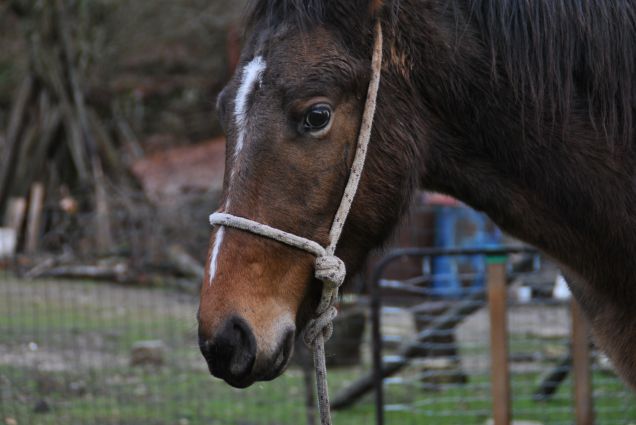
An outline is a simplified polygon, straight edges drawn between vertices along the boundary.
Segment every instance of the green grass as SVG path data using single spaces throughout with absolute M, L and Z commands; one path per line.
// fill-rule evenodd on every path
M 274 383 L 260 383 L 247 390 L 237 391 L 197 370 L 181 371 L 166 367 L 154 370 L 131 368 L 98 371 L 86 385 L 85 390 L 78 394 L 71 394 L 64 386 L 78 377 L 62 374 L 48 374 L 48 379 L 59 383 L 55 390 L 43 393 L 33 381 L 24 380 L 25 371 L 15 368 L 1 367 L 0 376 L 10 379 L 15 385 L 11 390 L 15 399 L 23 400 L 0 407 L 2 414 L 16 419 L 18 423 L 51 424 L 91 424 L 95 423 L 156 424 L 222 424 L 298 424 L 300 418 L 304 418 L 303 395 L 303 380 L 299 371 L 291 370 Z M 336 415 L 335 418 L 343 423 L 365 423 L 371 412 L 372 405 L 368 404 Z M 45 399 L 53 409 L 49 414 L 33 415 L 33 407 L 39 399 Z M 330 376 L 333 385 L 342 384 L 343 380 L 351 377 L 351 373 L 341 372 Z
M 14 417 L 19 423 L 48 424 L 186 424 L 190 425 L 207 424 L 299 424 L 304 418 L 302 378 L 299 371 L 293 369 L 273 383 L 260 383 L 247 390 L 235 390 L 199 371 L 181 371 L 166 367 L 155 370 L 129 368 L 95 371 L 81 394 L 74 394 L 64 389 L 64 383 L 73 382 L 77 375 L 53 374 L 53 379 L 61 384 L 56 390 L 43 393 L 33 381 L 21 380 L 26 371 L 15 368 L 1 367 L 0 375 L 22 383 L 11 389 L 21 401 L 0 407 L 4 417 Z M 435 425 L 483 424 L 489 416 L 490 403 L 486 377 L 477 377 L 466 387 L 450 387 L 434 392 L 428 392 L 402 388 L 388 389 L 387 399 L 400 400 L 408 407 L 408 411 L 391 411 L 391 403 L 386 414 L 388 423 L 405 424 L 423 423 L 427 417 L 434 418 Z M 513 384 L 514 389 L 513 410 L 517 419 L 532 420 L 547 424 L 571 423 L 572 415 L 569 397 L 569 382 L 562 386 L 553 401 L 538 403 L 531 400 L 532 386 L 526 383 L 538 381 L 538 374 L 514 375 Z M 598 424 L 628 424 L 630 418 L 636 418 L 636 406 L 627 399 L 621 399 L 614 396 L 597 400 Z M 334 413 L 334 421 L 344 424 L 367 424 L 373 417 L 373 405 L 368 398 L 362 403 L 349 410 Z M 334 370 L 329 374 L 332 392 L 354 376 L 352 371 Z M 34 404 L 41 398 L 47 400 L 53 410 L 49 413 L 37 415 L 32 412 Z M 604 388 L 608 394 L 621 394 L 624 388 L 616 381 Z M 476 386 L 481 387 L 481 391 L 475 391 Z
M 13 417 L 18 424 L 49 425 L 121 424 L 128 425 L 273 425 L 302 424 L 305 419 L 303 378 L 300 370 L 292 368 L 276 381 L 257 384 L 247 390 L 237 390 L 209 376 L 196 349 L 194 319 L 196 301 L 178 303 L 170 292 L 154 290 L 130 290 L 120 287 L 112 287 L 119 295 L 111 299 L 104 297 L 104 284 L 35 282 L 0 280 L 0 424 Z M 491 416 L 490 388 L 487 374 L 472 375 L 468 385 L 446 385 L 428 389 L 419 383 L 417 368 L 411 367 L 402 374 L 411 385 L 387 385 L 385 398 L 387 402 L 386 419 L 389 424 L 481 425 Z M 551 401 L 538 403 L 532 400 L 532 394 L 541 378 L 540 373 L 513 373 L 513 412 L 516 419 L 533 420 L 546 424 L 572 424 L 571 383 L 566 381 Z M 595 404 L 599 425 L 636 423 L 636 401 L 613 375 L 595 372 Z M 129 349 L 136 340 L 159 339 L 167 345 L 165 366 L 150 368 L 131 367 L 128 363 Z M 334 413 L 334 422 L 340 424 L 372 424 L 374 407 L 370 394 L 351 409 Z M 362 373 L 364 369 L 330 369 L 329 380 L 332 395 Z M 556 343 L 514 335 L 510 338 L 512 352 L 537 352 L 543 344 Z M 462 350 L 462 355 L 483 355 L 488 348 L 485 343 Z M 34 405 L 44 399 L 52 409 L 49 413 L 34 414 Z M 7 352 L 25 356 L 25 363 L 2 360 Z M 545 370 L 552 366 L 550 360 L 538 364 Z M 31 341 L 39 345 L 33 354 L 28 347 Z M 51 358 L 63 355 L 62 367 Z M 91 363 L 90 356 L 106 355 Z

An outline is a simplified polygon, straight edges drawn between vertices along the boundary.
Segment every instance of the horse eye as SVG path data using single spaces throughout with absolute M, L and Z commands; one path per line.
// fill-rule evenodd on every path
M 329 105 L 323 104 L 312 106 L 305 114 L 303 124 L 304 129 L 311 132 L 314 131 L 318 131 L 323 129 L 330 123 L 331 117 L 331 109 Z

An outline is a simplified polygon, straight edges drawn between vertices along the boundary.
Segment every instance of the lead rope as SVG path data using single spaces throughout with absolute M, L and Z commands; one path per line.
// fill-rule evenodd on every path
M 305 343 L 313 352 L 321 425 L 332 425 L 327 382 L 327 374 L 324 344 L 333 334 L 333 320 L 337 314 L 335 306 L 339 288 L 346 278 L 346 270 L 344 262 L 334 254 L 357 190 L 364 166 L 374 118 L 382 64 L 382 47 L 383 41 L 381 25 L 378 19 L 375 25 L 375 36 L 372 63 L 372 71 L 354 159 L 342 199 L 329 232 L 329 244 L 326 249 L 316 242 L 251 220 L 226 213 L 214 213 L 209 218 L 211 225 L 227 226 L 260 235 L 308 252 L 316 256 L 315 265 L 315 277 L 323 283 L 322 295 L 314 318 L 306 326 L 303 337 Z

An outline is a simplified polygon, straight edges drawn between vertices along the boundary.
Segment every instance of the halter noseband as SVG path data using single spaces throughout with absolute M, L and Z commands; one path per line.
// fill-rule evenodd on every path
M 216 212 L 209 216 L 210 224 L 235 228 L 268 238 L 308 252 L 316 256 L 315 267 L 315 277 L 323 282 L 322 296 L 314 319 L 309 322 L 304 331 L 304 342 L 313 350 L 316 373 L 319 404 L 322 425 L 331 425 L 331 420 L 326 378 L 326 370 L 324 344 L 331 336 L 333 331 L 333 320 L 337 314 L 335 304 L 339 289 L 346 276 L 346 269 L 343 261 L 334 254 L 357 190 L 364 166 L 376 108 L 376 103 L 381 73 L 383 40 L 381 25 L 378 19 L 375 25 L 375 37 L 372 61 L 372 71 L 354 159 L 342 199 L 332 224 L 329 235 L 329 245 L 325 248 L 316 242 L 245 218 L 226 213 Z

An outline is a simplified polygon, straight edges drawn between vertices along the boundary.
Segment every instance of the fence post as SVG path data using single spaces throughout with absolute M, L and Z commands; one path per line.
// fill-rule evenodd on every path
M 42 214 L 44 206 L 44 201 L 45 193 L 43 184 L 38 182 L 32 185 L 31 190 L 27 223 L 25 250 L 27 254 L 34 254 L 38 249 L 41 235 L 40 234 L 42 223 Z
M 507 318 L 507 309 L 506 268 L 506 256 L 488 256 L 487 282 L 488 300 L 490 319 L 491 367 L 492 400 L 494 425 L 509 425 L 511 420 L 510 405 L 510 383 L 508 357 Z
M 375 392 L 375 413 L 376 425 L 384 425 L 384 400 L 383 391 L 384 379 L 383 370 L 382 347 L 381 320 L 381 306 L 379 282 L 380 273 L 376 274 L 372 274 L 369 287 L 371 300 L 370 299 L 372 330 L 372 352 L 373 374 L 373 384 Z
M 589 331 L 587 322 L 577 302 L 573 299 L 571 303 L 572 333 L 573 387 L 573 393 L 575 408 L 576 425 L 594 425 L 594 413 L 591 372 Z

